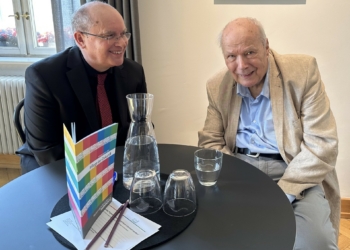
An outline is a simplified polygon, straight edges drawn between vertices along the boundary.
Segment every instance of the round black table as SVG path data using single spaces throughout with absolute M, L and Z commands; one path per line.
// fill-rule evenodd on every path
M 153 249 L 235 249 L 284 250 L 293 249 L 296 230 L 293 210 L 286 196 L 276 183 L 258 169 L 234 157 L 224 155 L 223 162 L 223 167 L 217 184 L 211 187 L 205 187 L 200 185 L 195 174 L 193 154 L 198 148 L 189 146 L 158 144 L 161 172 L 168 174 L 175 169 L 186 169 L 190 171 L 195 184 L 199 206 L 195 219 L 183 233 Z M 20 177 L 0 188 L 0 243 L 1 249 L 66 249 L 54 237 L 46 224 L 50 219 L 50 213 L 57 202 L 67 191 L 64 161 L 61 160 L 42 167 Z M 117 147 L 116 154 L 115 169 L 122 174 L 123 147 Z

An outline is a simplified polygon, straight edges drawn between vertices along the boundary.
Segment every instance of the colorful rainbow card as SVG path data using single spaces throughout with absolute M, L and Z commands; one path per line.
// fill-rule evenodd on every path
M 114 123 L 95 132 L 84 138 L 78 142 L 75 142 L 75 125 L 72 123 L 72 136 L 64 125 L 64 140 L 65 152 L 66 174 L 69 202 L 78 227 L 84 239 L 91 227 L 103 210 L 112 200 L 113 186 L 114 161 L 115 155 L 116 140 L 118 124 Z

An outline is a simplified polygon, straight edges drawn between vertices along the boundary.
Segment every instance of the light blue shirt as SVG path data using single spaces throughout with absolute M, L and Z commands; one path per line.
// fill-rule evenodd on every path
M 269 80 L 268 76 L 269 70 L 267 72 L 262 90 L 255 100 L 251 95 L 249 89 L 239 84 L 237 86 L 237 94 L 242 97 L 242 102 L 239 122 L 236 140 L 236 146 L 240 148 L 249 148 L 251 152 L 262 153 L 279 153 L 274 129 L 269 87 Z M 295 195 L 285 194 L 291 204 L 295 199 Z
M 251 152 L 262 153 L 268 153 L 272 154 L 279 153 L 274 129 L 272 112 L 270 100 L 269 81 L 267 72 L 261 93 L 254 99 L 251 95 L 249 89 L 239 84 L 237 86 L 237 94 L 242 97 L 242 102 L 236 140 L 236 146 L 240 148 L 249 148 Z

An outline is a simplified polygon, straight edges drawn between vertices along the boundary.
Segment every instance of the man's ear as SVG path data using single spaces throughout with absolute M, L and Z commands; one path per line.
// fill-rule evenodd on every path
M 267 38 L 266 39 L 266 49 L 268 55 L 269 53 L 269 42 Z
M 86 36 L 80 32 L 75 32 L 74 34 L 74 38 L 76 42 L 76 43 L 81 49 L 86 47 Z

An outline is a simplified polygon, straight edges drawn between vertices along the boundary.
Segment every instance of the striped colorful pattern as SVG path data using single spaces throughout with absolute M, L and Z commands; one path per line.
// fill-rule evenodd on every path
M 113 189 L 114 160 L 115 154 L 116 139 L 118 124 L 112 124 L 88 136 L 76 143 L 75 144 L 65 125 L 64 127 L 64 140 L 65 152 L 66 174 L 69 200 L 71 208 L 78 224 L 80 226 L 83 237 L 86 235 L 93 223 L 91 220 L 96 220 L 98 216 L 97 212 L 102 213 L 99 209 L 106 199 L 111 197 Z

